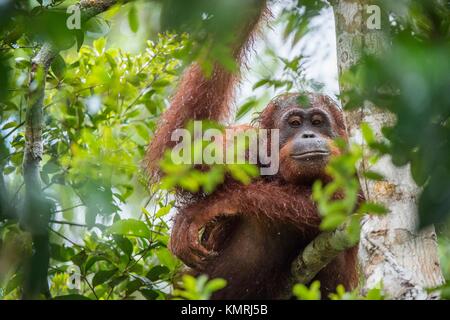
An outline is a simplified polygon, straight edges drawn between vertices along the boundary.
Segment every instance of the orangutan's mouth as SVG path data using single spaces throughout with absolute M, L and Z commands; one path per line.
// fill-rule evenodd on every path
M 328 157 L 330 155 L 329 151 L 323 150 L 315 150 L 311 151 L 303 152 L 301 153 L 291 154 L 291 157 L 297 160 L 313 160 L 315 159 Z

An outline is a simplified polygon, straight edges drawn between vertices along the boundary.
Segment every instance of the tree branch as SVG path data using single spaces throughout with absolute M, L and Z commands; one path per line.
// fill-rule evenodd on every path
M 55 224 L 66 225 L 78 227 L 84 228 L 88 228 L 90 227 L 85 224 L 81 224 L 67 221 L 54 220 L 50 220 L 50 222 Z
M 296 283 L 306 284 L 313 280 L 317 273 L 330 263 L 338 254 L 356 245 L 357 242 L 350 238 L 347 231 L 348 221 L 337 228 L 335 231 L 322 233 L 313 240 L 294 261 L 291 266 L 293 281 Z
M 81 10 L 82 16 L 82 21 L 86 21 L 92 18 L 97 15 L 106 11 L 113 6 L 117 4 L 124 4 L 133 0 L 81 0 L 78 4 Z

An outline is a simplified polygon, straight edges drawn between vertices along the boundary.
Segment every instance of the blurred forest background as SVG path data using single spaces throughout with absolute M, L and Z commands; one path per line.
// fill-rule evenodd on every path
M 223 280 L 185 277 L 181 280 L 176 276 L 182 265 L 167 249 L 173 203 L 170 192 L 177 184 L 190 190 L 212 187 L 223 178 L 223 171 L 202 175 L 166 164 L 168 176 L 161 185 L 150 185 L 141 165 L 146 148 L 153 135 L 160 114 L 167 108 L 178 78 L 184 67 L 193 61 L 199 62 L 207 75 L 216 60 L 231 69 L 235 67 L 229 56 L 227 27 L 235 22 L 241 1 L 170 0 L 98 1 L 109 5 L 102 7 L 88 7 L 94 1 L 81 1 L 81 29 L 67 29 L 67 20 L 75 13 L 66 9 L 79 1 L 69 0 L 0 0 L 0 299 L 40 298 L 73 299 L 166 299 L 174 296 L 189 299 L 207 299 L 211 293 L 226 285 Z M 385 135 L 383 142 L 373 140 L 370 129 L 365 130 L 365 137 L 376 154 L 390 154 L 396 165 L 411 164 L 412 174 L 417 184 L 423 188 L 419 204 L 420 225 L 436 224 L 441 264 L 445 279 L 450 279 L 450 120 L 450 1 L 438 0 L 374 1 L 386 12 L 390 12 L 387 27 L 392 34 L 392 49 L 380 58 L 364 54 L 361 65 L 345 74 L 341 80 L 351 84 L 352 90 L 339 93 L 333 10 L 327 2 L 318 0 L 296 1 L 270 1 L 272 17 L 249 53 L 249 58 L 237 96 L 235 121 L 248 123 L 276 94 L 287 91 L 321 91 L 347 102 L 343 106 L 349 110 L 366 99 L 397 116 L 397 122 L 383 131 Z M 318 299 L 317 284 L 310 287 L 297 286 L 294 292 L 299 299 Z M 332 230 L 342 223 L 342 214 L 328 207 L 326 229 Z M 26 139 L 42 131 L 43 150 L 26 144 Z M 245 182 L 254 172 L 243 166 L 235 169 L 234 175 Z M 362 299 L 356 292 L 344 293 L 340 287 L 332 299 Z M 40 163 L 29 162 L 29 152 L 42 152 Z M 372 203 L 368 211 L 383 214 L 383 208 Z M 173 283 L 182 281 L 184 289 L 173 290 Z M 370 174 L 372 180 L 382 179 L 382 172 Z M 359 160 L 357 155 L 343 160 L 353 164 Z M 444 285 L 443 298 L 450 294 Z M 378 293 L 368 298 L 383 298 Z M 382 87 L 390 90 L 373 90 Z

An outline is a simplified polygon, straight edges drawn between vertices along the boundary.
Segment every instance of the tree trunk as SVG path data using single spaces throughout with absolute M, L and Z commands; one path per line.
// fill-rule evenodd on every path
M 393 165 L 389 156 L 384 156 L 374 166 L 368 163 L 369 151 L 363 145 L 364 155 L 358 171 L 362 172 L 369 169 L 381 173 L 385 179 L 381 181 L 371 181 L 360 175 L 360 182 L 367 200 L 381 203 L 390 210 L 386 216 L 367 216 L 362 223 L 360 247 L 360 261 L 365 280 L 363 292 L 382 284 L 387 298 L 396 299 L 436 299 L 436 294 L 430 294 L 424 289 L 438 286 L 443 283 L 437 252 L 436 234 L 433 226 L 418 232 L 417 202 L 419 189 L 412 179 L 409 166 L 397 167 Z M 366 0 L 332 0 L 335 16 L 338 66 L 340 75 L 359 62 L 362 51 L 381 55 L 388 44 L 385 33 L 380 29 L 369 29 L 367 6 L 373 4 Z M 395 116 L 379 109 L 367 102 L 359 108 L 345 113 L 350 140 L 359 144 L 364 144 L 360 128 L 361 122 L 367 122 L 372 128 L 378 139 L 382 139 L 381 128 L 395 121 Z M 341 91 L 345 90 L 344 84 L 340 83 Z M 384 15 L 384 21 L 388 15 Z

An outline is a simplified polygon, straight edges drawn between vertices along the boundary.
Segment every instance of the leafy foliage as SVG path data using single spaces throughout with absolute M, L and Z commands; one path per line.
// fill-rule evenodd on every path
M 147 183 L 140 170 L 140 163 L 155 126 L 157 118 L 166 105 L 166 97 L 170 91 L 182 64 L 178 57 L 188 39 L 184 36 L 166 34 L 153 41 L 148 41 L 144 53 L 133 55 L 114 48 L 107 48 L 105 38 L 96 39 L 91 45 L 63 53 L 55 58 L 48 73 L 45 99 L 44 156 L 40 175 L 46 195 L 53 207 L 50 230 L 51 258 L 49 276 L 52 280 L 50 290 L 54 298 L 125 299 L 135 298 L 160 299 L 165 297 L 180 265 L 167 249 L 169 227 L 165 216 L 172 206 L 168 200 L 154 196 L 150 206 L 152 214 L 145 208 L 136 207 L 135 218 L 122 220 L 121 215 L 130 197 L 146 197 Z M 18 200 L 23 191 L 21 179 L 23 155 L 25 143 L 22 130 L 29 82 L 27 82 L 31 59 L 36 53 L 34 47 L 27 46 L 23 48 L 6 50 L 12 71 L 8 95 L 1 103 L 2 134 L 6 144 L 2 151 L 2 172 L 9 181 L 9 187 L 16 190 Z M 24 262 L 30 254 L 30 238 L 11 220 L 1 226 L 2 250 L 13 249 L 18 253 L 11 256 L 9 267 L 11 273 L 2 278 L 6 298 L 20 298 Z M 73 265 L 79 269 L 80 287 L 71 289 L 67 285 L 68 271 Z M 25 44 L 28 39 L 20 38 L 17 43 Z
M 372 288 L 374 289 L 369 290 L 365 296 L 362 296 L 358 294 L 357 290 L 355 290 L 351 292 L 346 292 L 345 288 L 341 285 L 339 285 L 336 289 L 336 293 L 330 294 L 330 299 L 333 300 L 384 300 L 384 297 L 382 293 L 382 288 L 378 287 Z
M 226 285 L 226 280 L 218 278 L 208 281 L 208 278 L 204 275 L 202 275 L 197 278 L 195 278 L 189 275 L 184 275 L 182 281 L 183 289 L 178 289 L 174 291 L 174 295 L 184 299 L 193 300 L 206 300 L 210 298 L 213 293 L 225 287 Z
M 326 169 L 327 173 L 333 180 L 325 185 L 320 181 L 316 181 L 313 186 L 313 198 L 317 203 L 319 211 L 323 218 L 320 228 L 327 231 L 333 230 L 348 220 L 348 225 L 347 229 L 349 236 L 354 242 L 358 242 L 360 231 L 360 222 L 364 214 L 385 214 L 388 210 L 379 204 L 363 201 L 360 196 L 362 196 L 356 170 L 359 164 L 362 160 L 362 147 L 355 144 L 349 144 L 341 139 L 336 139 L 335 144 L 340 150 L 340 155 L 332 158 Z M 372 139 L 373 134 L 370 128 L 367 124 L 363 124 L 364 131 L 366 134 L 366 143 L 377 143 Z M 379 180 L 383 177 L 377 173 L 368 171 L 364 173 L 369 180 Z M 369 161 L 373 164 L 377 161 L 377 156 L 375 153 Z
M 320 287 L 320 282 L 318 281 L 314 281 L 310 286 L 309 288 L 303 284 L 298 284 L 294 285 L 293 289 L 293 293 L 297 299 L 302 300 L 320 300 L 321 296 Z
M 365 296 L 361 296 L 358 292 L 358 289 L 348 292 L 345 289 L 343 285 L 338 285 L 335 293 L 331 293 L 328 298 L 332 300 L 383 300 L 384 298 L 381 287 L 377 287 L 369 290 Z M 320 281 L 314 281 L 309 287 L 302 284 L 296 284 L 293 288 L 293 292 L 296 298 L 300 300 L 321 300 Z
M 219 184 L 223 183 L 226 175 L 229 175 L 238 181 L 247 184 L 251 182 L 252 178 L 259 176 L 259 171 L 255 164 L 247 163 L 227 163 L 226 155 L 222 153 L 220 157 L 218 150 L 223 150 L 222 144 L 218 144 L 214 141 L 201 137 L 196 137 L 193 123 L 192 122 L 187 125 L 186 129 L 192 139 L 182 143 L 187 142 L 184 149 L 180 151 L 181 157 L 186 158 L 184 163 L 175 163 L 172 154 L 173 150 L 168 150 L 161 161 L 160 166 L 164 174 L 160 185 L 162 189 L 168 190 L 172 190 L 179 187 L 192 192 L 202 191 L 206 193 L 210 193 L 214 191 Z M 244 140 L 245 144 L 242 146 L 237 142 L 241 137 L 245 138 L 244 133 L 237 133 L 233 141 L 234 151 L 234 156 L 242 154 L 243 155 L 248 148 L 248 139 Z M 208 121 L 202 121 L 202 130 L 215 129 L 220 130 L 224 138 L 228 139 L 222 125 Z M 215 163 L 211 165 L 206 169 L 205 156 L 213 156 L 222 159 L 223 164 Z M 211 154 L 206 151 L 213 150 Z

